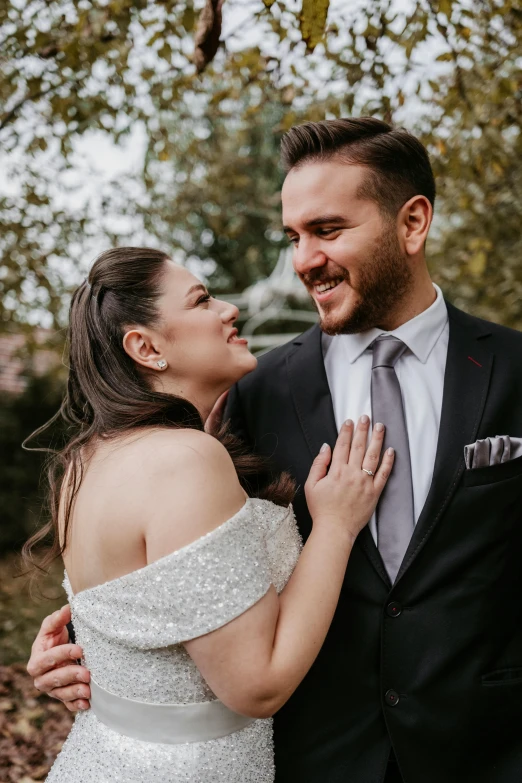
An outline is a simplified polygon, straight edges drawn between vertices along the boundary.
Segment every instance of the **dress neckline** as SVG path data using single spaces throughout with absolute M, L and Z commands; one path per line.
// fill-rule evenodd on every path
M 189 549 L 193 550 L 203 545 L 208 538 L 225 532 L 244 517 L 246 511 L 254 504 L 267 504 L 281 509 L 285 516 L 292 509 L 291 505 L 287 507 L 279 506 L 271 501 L 263 499 L 247 497 L 244 504 L 234 515 L 217 527 L 200 537 L 180 548 L 146 565 L 122 575 L 74 593 L 67 570 L 64 568 L 64 576 L 63 585 L 71 602 L 87 595 L 92 594 L 105 588 L 119 584 L 123 585 L 139 577 L 145 573 L 152 573 L 170 560 L 175 558 Z

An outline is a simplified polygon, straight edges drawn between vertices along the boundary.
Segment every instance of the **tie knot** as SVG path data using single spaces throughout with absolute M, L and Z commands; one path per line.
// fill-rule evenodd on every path
M 389 367 L 393 368 L 398 360 L 405 351 L 407 346 L 398 338 L 386 335 L 382 335 L 375 340 L 373 344 L 373 358 L 372 369 L 379 367 Z

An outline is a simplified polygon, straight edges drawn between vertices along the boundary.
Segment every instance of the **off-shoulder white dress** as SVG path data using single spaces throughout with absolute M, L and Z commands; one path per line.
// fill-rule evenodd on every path
M 85 661 L 95 685 L 132 710 L 133 705 L 199 705 L 217 700 L 181 643 L 223 626 L 250 608 L 266 593 L 272 583 L 279 593 L 287 582 L 297 562 L 302 544 L 291 508 L 283 508 L 268 501 L 249 499 L 236 515 L 204 537 L 135 572 L 73 595 L 66 574 L 64 584 L 70 600 L 77 641 L 84 650 Z M 78 714 L 75 723 L 47 779 L 48 783 L 207 783 L 272 783 L 274 771 L 271 719 L 254 719 L 241 729 L 210 740 L 169 743 L 141 740 L 121 733 L 100 720 L 93 710 Z M 151 725 L 142 726 L 150 735 Z

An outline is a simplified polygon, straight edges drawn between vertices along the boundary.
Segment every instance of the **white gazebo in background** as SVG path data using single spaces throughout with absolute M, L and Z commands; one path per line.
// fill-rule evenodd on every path
M 309 307 L 310 299 L 304 287 L 295 274 L 292 264 L 292 249 L 288 248 L 281 252 L 277 264 L 269 277 L 250 286 L 240 294 L 229 294 L 224 297 L 240 309 L 240 334 L 248 339 L 250 350 L 258 355 L 293 339 L 305 329 L 317 321 L 317 313 Z M 263 333 L 271 322 L 277 322 L 280 331 L 276 333 Z

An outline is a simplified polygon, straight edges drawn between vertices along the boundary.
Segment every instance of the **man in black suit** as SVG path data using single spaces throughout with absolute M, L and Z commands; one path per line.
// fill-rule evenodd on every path
M 344 586 L 328 637 L 309 675 L 275 718 L 276 783 L 520 783 L 522 776 L 522 459 L 519 455 L 522 432 L 522 334 L 467 315 L 445 302 L 429 278 L 423 251 L 436 194 L 431 169 L 424 147 L 410 134 L 369 118 L 306 124 L 292 129 L 283 140 L 283 160 L 287 173 L 282 196 L 284 229 L 294 245 L 294 267 L 317 306 L 321 322 L 295 340 L 261 357 L 258 368 L 231 391 L 227 410 L 233 427 L 255 450 L 270 457 L 278 469 L 290 471 L 300 487 L 293 505 L 304 538 L 312 527 L 302 489 L 312 461 L 324 441 L 334 444 L 341 421 L 369 412 L 373 340 L 384 331 L 408 344 L 395 368 L 400 383 L 409 440 L 415 517 L 397 575 L 390 576 L 379 547 L 379 516 L 361 533 L 348 565 Z M 494 457 L 498 440 L 488 441 L 492 464 L 466 469 L 464 455 L 467 444 L 499 435 L 512 436 L 511 454 Z
M 275 718 L 276 783 L 520 783 L 522 779 L 522 451 L 522 334 L 475 318 L 447 304 L 428 276 L 424 251 L 436 194 L 427 152 L 411 134 L 369 117 L 312 123 L 293 128 L 283 139 L 283 161 L 288 172 L 282 193 L 284 229 L 294 246 L 294 266 L 316 305 L 321 322 L 294 341 L 261 357 L 258 368 L 231 391 L 227 409 L 233 428 L 254 449 L 294 476 L 299 486 L 294 505 L 301 532 L 306 539 L 312 524 L 302 489 L 315 456 L 324 442 L 334 443 L 341 421 L 384 409 L 388 444 L 397 447 L 394 471 L 374 517 L 360 535 L 351 555 L 338 608 L 323 648 L 305 680 Z M 65 666 L 55 645 L 65 641 L 66 609 L 45 625 L 35 645 L 30 668 L 40 687 L 75 707 L 86 706 L 72 683 L 79 667 Z

